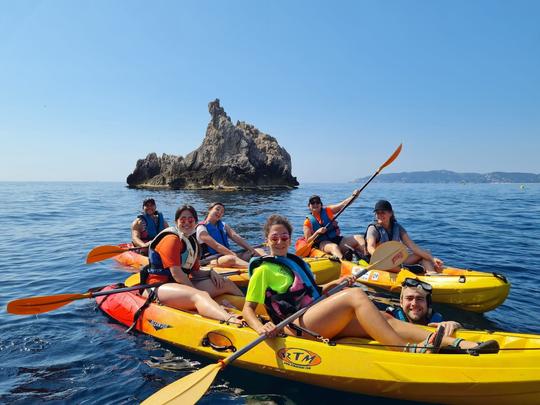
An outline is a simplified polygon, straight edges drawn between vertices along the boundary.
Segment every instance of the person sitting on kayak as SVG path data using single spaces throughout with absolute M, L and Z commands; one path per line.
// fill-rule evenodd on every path
M 251 276 L 248 287 L 243 312 L 244 319 L 259 335 L 276 336 L 279 331 L 275 325 L 309 304 L 323 293 L 346 279 L 351 287 L 355 280 L 355 276 L 346 276 L 318 288 L 308 265 L 298 257 L 288 253 L 292 231 L 292 227 L 287 219 L 278 215 L 271 215 L 264 226 L 265 237 L 270 251 L 270 256 L 252 259 L 249 269 Z M 283 329 L 284 334 L 311 338 L 315 335 L 330 339 L 346 337 L 370 337 L 394 350 L 416 351 L 425 352 L 429 350 L 437 351 L 432 345 L 437 342 L 443 346 L 455 346 L 458 350 L 470 348 L 483 348 L 488 344 L 489 350 L 497 351 L 497 341 L 488 341 L 481 346 L 474 342 L 442 336 L 443 327 L 436 333 L 430 333 L 421 327 L 395 319 L 386 319 L 361 288 L 346 288 L 311 307 L 298 319 Z M 256 306 L 263 303 L 272 320 L 263 324 L 256 314 Z M 409 342 L 423 342 L 416 345 Z
M 169 226 L 161 213 L 157 211 L 155 201 L 152 197 L 144 200 L 142 205 L 143 211 L 133 222 L 131 228 L 132 242 L 135 247 L 140 247 L 145 248 L 140 250 L 140 254 L 147 255 L 148 251 L 147 247 L 157 234 Z
M 404 266 L 419 264 L 421 265 L 426 274 L 434 274 L 442 271 L 443 267 L 443 261 L 436 257 L 432 256 L 429 252 L 418 247 L 412 240 L 403 226 L 396 221 L 391 203 L 385 200 L 381 200 L 376 203 L 374 208 L 375 218 L 374 222 L 367 227 L 365 236 L 367 247 L 367 252 L 371 255 L 380 244 L 390 240 L 399 241 L 405 244 L 412 252 L 404 262 Z M 395 269 L 396 273 L 400 269 Z
M 141 275 L 141 284 L 147 284 L 161 282 L 167 282 L 154 290 L 159 303 L 179 309 L 188 310 L 196 310 L 201 315 L 214 319 L 241 324 L 237 318 L 231 315 L 212 298 L 225 293 L 241 296 L 243 295 L 239 288 L 231 281 L 211 270 L 209 272 L 200 270 L 199 261 L 199 247 L 194 234 L 197 223 L 197 212 L 191 205 L 185 205 L 177 209 L 175 216 L 175 222 L 176 226 L 168 228 L 159 233 L 149 246 L 149 257 L 150 263 L 147 276 Z
M 264 250 L 254 248 L 228 225 L 222 221 L 225 211 L 224 205 L 220 202 L 214 202 L 209 207 L 206 219 L 197 226 L 197 241 L 201 244 L 203 251 L 202 256 L 203 258 L 214 255 L 222 255 L 212 263 L 225 267 L 247 267 L 249 259 L 254 256 L 260 256 L 265 254 Z M 230 249 L 229 238 L 245 249 L 245 252 L 237 255 Z
M 405 278 L 402 287 L 400 297 L 400 306 L 387 306 L 386 313 L 400 320 L 411 323 L 436 327 L 442 324 L 445 328 L 445 335 L 452 336 L 454 332 L 463 326 L 455 321 L 444 321 L 441 314 L 433 311 L 432 304 L 432 286 L 428 283 L 412 278 Z
M 359 190 L 355 190 L 350 197 L 337 204 L 331 205 L 324 207 L 320 196 L 316 195 L 311 196 L 308 202 L 308 206 L 310 213 L 306 218 L 303 225 L 303 229 L 304 237 L 307 243 L 314 241 L 313 246 L 325 252 L 342 259 L 344 254 L 352 249 L 362 257 L 365 253 L 365 243 L 364 239 L 361 235 L 345 236 L 341 235 L 337 221 L 333 220 L 335 214 L 341 210 L 348 202 L 359 194 Z M 347 259 L 352 259 L 352 257 L 347 257 Z

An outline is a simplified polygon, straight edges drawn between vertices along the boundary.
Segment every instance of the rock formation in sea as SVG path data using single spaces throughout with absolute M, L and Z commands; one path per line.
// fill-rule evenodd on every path
M 206 134 L 201 146 L 184 157 L 164 154 L 160 157 L 153 153 L 148 154 L 146 158 L 138 160 L 134 171 L 127 178 L 127 182 L 130 187 L 147 188 L 198 189 L 230 189 L 279 188 L 289 188 L 298 186 L 298 181 L 291 175 L 291 158 L 288 152 L 271 136 L 260 131 L 251 124 L 238 121 L 235 126 L 220 104 L 220 100 L 216 99 L 208 104 L 211 119 L 207 127 Z

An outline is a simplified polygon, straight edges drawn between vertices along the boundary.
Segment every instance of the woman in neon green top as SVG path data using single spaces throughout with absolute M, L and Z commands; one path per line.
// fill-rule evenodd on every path
M 404 347 L 411 351 L 426 351 L 425 346 L 429 346 L 435 339 L 436 333 L 431 334 L 417 325 L 400 321 L 394 318 L 388 319 L 383 316 L 361 288 L 347 288 L 310 307 L 294 324 L 315 332 L 327 338 L 334 339 L 344 337 L 370 337 L 397 351 Z M 279 332 L 273 322 L 262 323 L 255 314 L 256 305 L 265 303 L 268 288 L 273 293 L 279 294 L 289 291 L 294 280 L 289 271 L 283 269 L 281 264 L 264 262 L 253 270 L 246 296 L 246 300 L 243 310 L 243 315 L 246 322 L 261 335 L 274 336 Z M 286 258 L 291 241 L 292 227 L 287 219 L 278 215 L 271 215 L 264 226 L 265 236 L 271 255 L 277 258 Z M 477 347 L 477 343 L 445 336 L 441 338 L 443 346 L 454 346 L 463 349 Z M 354 276 L 347 276 L 322 286 L 323 293 L 344 280 L 348 280 L 350 287 L 355 281 Z M 296 331 L 286 326 L 282 332 L 291 335 L 297 335 Z M 410 342 L 424 342 L 417 345 Z

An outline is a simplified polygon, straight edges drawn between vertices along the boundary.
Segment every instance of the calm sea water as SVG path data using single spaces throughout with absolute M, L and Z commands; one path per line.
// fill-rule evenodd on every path
M 88 288 L 123 281 L 128 274 L 110 260 L 92 265 L 84 265 L 87 252 L 97 245 L 121 243 L 130 239 L 130 224 L 138 212 L 142 200 L 149 195 L 157 199 L 158 207 L 171 223 L 177 205 L 190 202 L 202 213 L 210 202 L 220 199 L 226 205 L 226 221 L 254 244 L 262 242 L 261 226 L 267 216 L 275 212 L 286 214 L 296 226 L 295 233 L 299 237 L 309 195 L 319 193 L 325 203 L 336 203 L 351 194 L 352 184 L 310 184 L 291 191 L 249 193 L 201 191 L 146 191 L 126 189 L 122 183 L 0 183 L 0 229 L 4 229 L 0 244 L 0 266 L 3 270 L 0 299 L 0 402 L 22 404 L 43 402 L 88 404 L 99 403 L 134 403 L 142 401 L 158 389 L 184 375 L 204 360 L 140 334 L 125 334 L 123 328 L 96 311 L 93 300 L 80 300 L 52 312 L 36 316 L 16 316 L 5 313 L 5 305 L 13 299 L 30 296 L 85 292 Z M 462 321 L 470 327 L 540 333 L 538 310 L 540 275 L 540 184 L 528 185 L 522 190 L 518 184 L 454 185 L 396 185 L 372 184 L 339 219 L 344 234 L 363 232 L 372 217 L 371 210 L 376 199 L 385 198 L 392 202 L 398 219 L 417 243 L 445 260 L 446 264 L 479 270 L 501 272 L 509 278 L 513 286 L 509 297 L 501 307 L 484 315 L 465 313 L 447 308 L 441 308 L 450 317 Z M 217 380 L 213 388 L 203 399 L 203 403 L 327 403 L 339 401 L 370 399 L 245 372 L 230 366 Z M 380 400 L 385 404 L 399 401 Z

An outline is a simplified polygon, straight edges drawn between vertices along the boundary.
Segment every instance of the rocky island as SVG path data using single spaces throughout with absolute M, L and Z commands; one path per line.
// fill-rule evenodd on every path
M 210 101 L 208 106 L 211 117 L 202 145 L 185 157 L 165 154 L 159 157 L 154 153 L 148 154 L 146 158 L 138 160 L 134 171 L 127 178 L 128 187 L 141 188 L 202 189 L 233 189 L 293 188 L 299 185 L 298 181 L 291 175 L 291 158 L 288 152 L 271 136 L 260 131 L 252 125 L 238 120 L 235 126 L 220 104 L 220 100 Z

